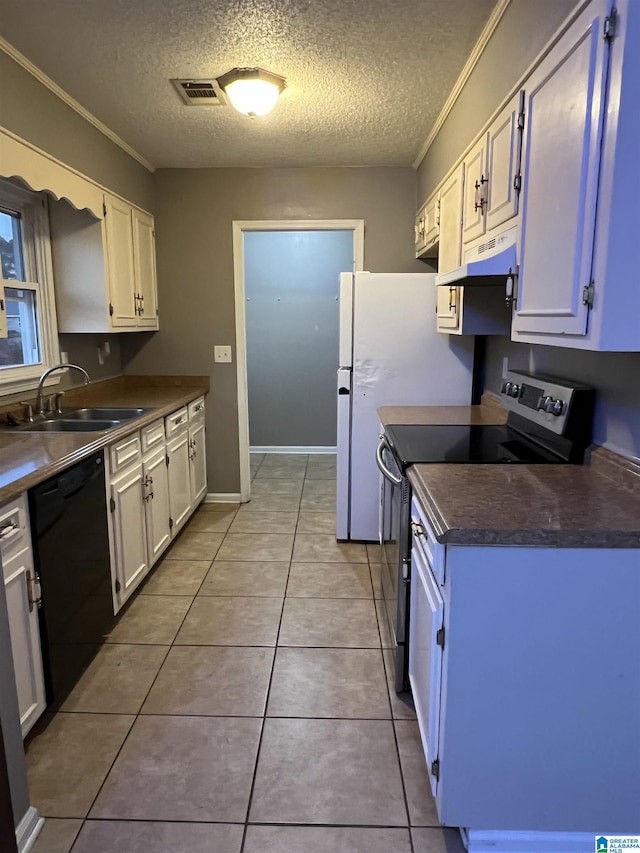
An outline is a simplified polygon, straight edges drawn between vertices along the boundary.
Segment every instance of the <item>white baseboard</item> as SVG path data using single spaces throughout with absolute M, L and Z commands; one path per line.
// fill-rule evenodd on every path
M 240 493 L 207 493 L 203 502 L 208 504 L 217 503 L 237 503 L 241 501 L 241 497 Z
M 38 810 L 34 807 L 30 806 L 21 821 L 16 830 L 16 840 L 18 849 L 18 853 L 28 853 L 32 849 L 45 821 L 39 814 Z
M 334 454 L 338 451 L 336 446 L 250 446 L 250 453 L 277 454 Z
M 472 830 L 461 830 L 463 841 L 468 853 L 593 853 L 595 846 L 594 841 L 597 836 L 589 833 L 531 832 Z

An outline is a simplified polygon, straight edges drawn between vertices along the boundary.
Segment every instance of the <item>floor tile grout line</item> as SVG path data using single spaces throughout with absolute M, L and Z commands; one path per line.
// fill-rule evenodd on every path
M 240 849 L 240 853 L 244 851 L 249 824 L 249 820 L 255 787 L 262 743 L 264 735 L 265 725 L 267 718 L 267 710 L 276 662 L 278 644 L 284 612 L 287 590 L 290 576 L 293 551 L 299 518 L 299 507 L 298 514 L 292 547 L 291 557 L 288 570 L 277 633 L 276 636 L 270 676 L 265 697 L 264 711 L 262 719 L 262 723 L 249 795 Z

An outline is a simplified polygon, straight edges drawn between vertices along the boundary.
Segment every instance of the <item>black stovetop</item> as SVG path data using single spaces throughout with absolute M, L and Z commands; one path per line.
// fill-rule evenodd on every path
M 403 471 L 412 464 L 427 463 L 522 463 L 535 464 L 563 463 L 567 460 L 529 440 L 521 433 L 507 425 L 411 425 L 404 424 L 385 426 L 385 434 L 393 455 Z

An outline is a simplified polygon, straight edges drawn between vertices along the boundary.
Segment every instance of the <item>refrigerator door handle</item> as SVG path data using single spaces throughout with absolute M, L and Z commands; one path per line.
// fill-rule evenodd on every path
M 378 446 L 376 452 L 376 460 L 378 468 L 385 478 L 396 485 L 401 485 L 402 479 L 393 474 L 385 465 L 382 456 L 382 454 L 385 449 L 389 449 L 388 445 L 385 439 L 383 439 Z

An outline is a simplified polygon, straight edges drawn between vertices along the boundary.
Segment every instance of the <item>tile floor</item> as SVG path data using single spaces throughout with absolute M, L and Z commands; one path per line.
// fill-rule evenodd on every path
M 32 801 L 48 819 L 32 853 L 397 853 L 461 853 L 457 832 L 440 828 L 430 790 L 413 709 L 392 692 L 388 636 L 380 607 L 379 548 L 335 542 L 335 457 L 327 456 L 266 455 L 252 457 L 253 497 L 249 505 L 203 505 L 127 608 L 110 637 L 59 712 L 42 720 L 29 740 L 27 751 Z

